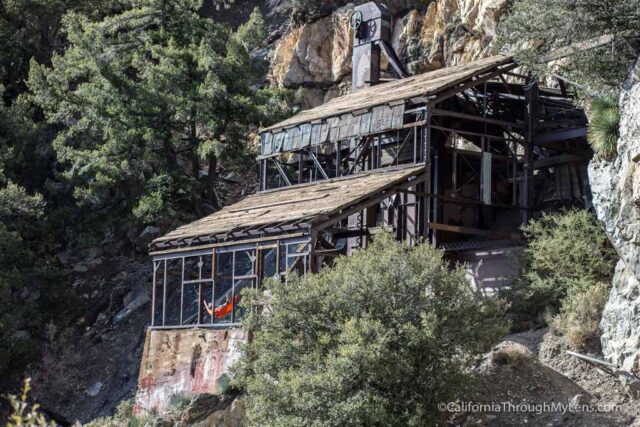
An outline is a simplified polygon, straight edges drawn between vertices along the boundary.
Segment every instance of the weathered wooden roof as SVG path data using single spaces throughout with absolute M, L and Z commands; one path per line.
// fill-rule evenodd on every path
M 502 65 L 514 62 L 511 56 L 497 55 L 491 57 L 456 66 L 448 67 L 398 80 L 379 84 L 344 96 L 335 98 L 317 107 L 303 111 L 288 119 L 261 130 L 260 132 L 267 132 L 324 119 L 380 105 L 399 102 L 420 96 L 434 95 L 463 81 L 467 80 L 475 75 L 484 73 Z
M 411 165 L 401 167 L 377 170 L 345 177 L 298 185 L 260 192 L 249 196 L 239 202 L 194 222 L 182 226 L 152 242 L 151 247 L 167 246 L 162 243 L 175 242 L 230 233 L 240 230 L 294 221 L 302 221 L 309 224 L 329 218 L 333 215 L 366 199 L 371 195 L 379 193 L 397 184 L 408 180 L 424 171 L 424 165 Z

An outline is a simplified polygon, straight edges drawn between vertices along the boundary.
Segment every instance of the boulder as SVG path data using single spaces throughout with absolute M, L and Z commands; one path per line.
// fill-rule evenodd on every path
M 148 245 L 154 238 L 158 237 L 161 233 L 161 229 L 156 226 L 148 225 L 150 226 L 145 227 L 143 231 L 136 237 L 135 242 L 138 247 L 141 251 L 146 251 Z
M 112 323 L 115 325 L 123 321 L 136 311 L 139 308 L 143 306 L 151 300 L 145 290 L 141 290 L 129 303 L 114 316 Z
M 203 393 L 195 396 L 194 397 L 182 413 L 181 420 L 186 423 L 192 423 L 206 417 L 213 412 L 219 409 L 221 405 L 221 401 L 220 397 L 212 394 Z
M 86 390 L 86 394 L 91 397 L 95 397 L 99 394 L 103 387 L 103 383 L 99 381 L 98 381 L 93 384 Z
M 295 87 L 314 85 L 319 87 L 335 84 L 351 71 L 352 31 L 349 25 L 349 20 L 352 7 L 346 7 L 316 21 L 293 28 L 282 37 L 276 46 L 269 77 L 270 81 L 278 86 Z
M 640 283 L 638 279 L 626 265 L 623 260 L 619 260 L 613 280 L 611 292 L 603 313 L 601 324 L 601 344 L 603 353 L 611 362 L 616 363 L 623 369 L 640 375 Z
M 620 136 L 617 143 L 617 155 L 613 160 L 597 159 L 592 161 L 589 167 L 589 179 L 593 196 L 593 206 L 620 258 L 613 280 L 611 293 L 604 310 L 600 326 L 602 334 L 601 342 L 604 356 L 624 368 L 638 370 L 638 355 L 640 351 L 640 300 L 639 296 L 640 290 L 640 59 L 632 71 L 621 95 L 619 103 L 621 117 L 620 126 Z

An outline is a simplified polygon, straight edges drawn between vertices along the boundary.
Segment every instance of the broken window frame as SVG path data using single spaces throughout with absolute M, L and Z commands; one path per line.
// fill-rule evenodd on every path
M 257 242 L 222 245 L 211 248 L 161 254 L 153 257 L 153 268 L 151 329 L 172 329 L 202 327 L 207 328 L 231 328 L 241 326 L 242 314 L 238 312 L 236 296 L 239 291 L 246 286 L 239 287 L 239 282 L 248 281 L 251 288 L 260 287 L 266 278 L 265 271 L 275 271 L 274 277 L 285 280 L 288 273 L 295 269 L 302 275 L 309 271 L 311 240 L 309 236 L 272 239 Z M 185 309 L 186 286 L 198 285 L 197 296 L 197 306 L 195 315 L 184 316 L 190 311 Z M 216 320 L 215 309 L 222 307 L 218 299 L 226 295 L 230 291 L 231 311 L 220 320 Z M 249 252 L 251 267 L 247 274 L 238 274 L 237 253 Z M 197 258 L 198 273 L 196 278 L 186 276 L 185 269 L 189 259 Z M 180 283 L 169 283 L 168 278 L 171 272 L 169 263 L 178 261 Z M 232 257 L 229 276 L 220 269 L 220 257 L 230 253 Z M 269 267 L 264 265 L 263 254 L 275 250 L 273 261 L 276 265 Z M 231 286 L 222 296 L 218 285 L 230 280 Z M 290 252 L 291 245 L 301 246 L 303 250 Z M 284 248 L 284 262 L 281 266 L 281 252 Z M 205 277 L 202 272 L 210 271 L 209 277 Z M 289 264 L 289 260 L 294 258 L 300 260 Z M 208 267 L 203 260 L 211 259 Z M 205 307 L 210 307 L 213 312 L 209 313 Z M 170 300 L 169 292 L 175 297 Z M 179 316 L 177 310 L 175 305 L 179 305 Z M 299 262 L 303 268 L 297 268 Z M 177 317 L 174 322 L 170 317 Z

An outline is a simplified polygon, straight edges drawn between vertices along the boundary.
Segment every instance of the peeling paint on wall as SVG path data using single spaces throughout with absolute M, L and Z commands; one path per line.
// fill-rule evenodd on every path
M 239 357 L 238 344 L 247 340 L 247 333 L 240 329 L 223 330 L 201 329 L 182 329 L 180 330 L 148 330 L 146 334 L 143 355 L 139 375 L 135 409 L 139 412 L 155 411 L 161 414 L 167 411 L 171 395 L 179 394 L 193 395 L 203 393 L 220 394 L 220 386 L 225 380 L 223 376 L 228 372 L 229 368 Z

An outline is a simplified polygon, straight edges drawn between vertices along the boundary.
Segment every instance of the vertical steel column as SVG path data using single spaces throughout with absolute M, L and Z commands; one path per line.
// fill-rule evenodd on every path
M 303 154 L 304 150 L 301 150 L 298 154 L 299 158 L 298 159 L 298 184 L 301 184 L 303 181 Z
M 198 325 L 202 324 L 202 306 L 203 302 L 202 293 L 203 289 L 202 276 L 202 256 L 200 255 L 198 259 L 199 260 L 198 264 L 199 270 L 198 281 L 199 279 L 198 288 L 198 297 L 197 318 L 197 323 Z
M 412 131 L 413 131 L 413 162 L 414 164 L 417 163 L 417 155 L 418 157 L 417 148 L 417 128 L 414 127 Z
M 425 241 L 430 241 L 429 237 L 429 229 L 428 225 L 431 218 L 431 196 L 432 180 L 431 149 L 431 130 L 430 126 L 431 116 L 431 105 L 427 105 L 425 112 L 425 125 L 422 126 L 422 160 L 425 164 L 425 183 L 424 181 L 425 194 L 423 197 L 423 224 Z
M 452 156 L 452 187 L 453 189 L 451 197 L 456 197 L 457 189 L 457 151 L 453 151 Z
M 315 249 L 316 249 L 317 239 L 317 232 L 313 229 L 310 234 L 309 251 L 309 271 L 313 273 L 317 273 L 318 267 Z
M 162 326 L 165 326 L 166 320 L 166 314 L 167 292 L 167 261 L 165 258 L 164 263 L 164 269 L 163 290 L 163 305 L 162 322 Z
M 216 260 L 216 248 L 212 248 L 212 269 L 211 273 L 212 285 L 212 292 L 211 309 L 212 311 L 210 323 L 212 324 L 214 323 L 215 313 L 215 287 L 216 267 L 217 269 Z
M 341 156 L 341 141 L 334 142 L 334 146 L 336 150 L 336 172 L 335 176 L 340 178 L 341 172 L 341 165 L 342 161 Z
M 518 183 L 517 179 L 518 173 L 517 146 L 517 142 L 513 141 L 511 142 L 512 148 L 512 166 L 511 164 L 512 170 L 512 203 L 513 207 L 518 205 L 517 196 L 517 191 Z
M 184 280 L 185 262 L 185 257 L 180 258 L 182 262 L 181 269 L 181 283 L 180 304 L 180 316 L 179 325 L 182 326 L 183 322 L 183 317 L 184 295 Z
M 261 159 L 260 162 L 260 190 L 262 191 L 266 190 L 267 176 L 267 159 Z
M 440 169 L 439 166 L 439 150 L 434 148 L 433 149 L 433 158 L 434 164 L 432 168 L 433 170 L 433 187 L 431 191 L 433 208 L 432 209 L 432 222 L 437 223 L 439 219 L 438 210 L 439 180 Z M 438 232 L 437 230 L 432 230 L 432 243 L 436 246 Z
M 156 297 L 156 289 L 157 283 L 156 285 L 157 280 L 156 278 L 157 274 L 157 270 L 159 267 L 161 263 L 154 260 L 153 259 L 153 264 L 152 295 L 152 299 L 151 322 L 151 326 L 155 326 L 155 319 Z
M 236 252 L 238 251 L 233 250 L 232 253 L 232 270 L 231 274 L 232 278 L 232 289 L 231 302 L 232 306 L 231 313 L 231 323 L 234 323 L 235 319 L 235 309 L 236 309 L 234 301 L 235 297 L 235 278 L 236 256 Z
M 530 216 L 529 210 L 532 208 L 533 194 L 534 149 L 534 138 L 536 130 L 538 102 L 538 85 L 535 78 L 529 77 L 524 90 L 526 103 L 526 134 L 524 147 L 525 151 L 523 170 L 523 191 L 522 195 L 523 219 L 523 223 L 527 223 Z

